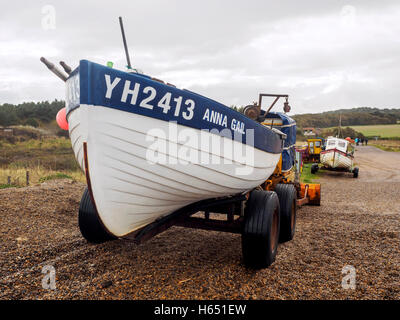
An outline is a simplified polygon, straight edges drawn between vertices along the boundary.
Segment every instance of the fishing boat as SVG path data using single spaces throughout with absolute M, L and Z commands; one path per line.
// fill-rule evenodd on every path
M 121 237 L 131 233 L 183 207 L 201 200 L 244 193 L 263 183 L 274 171 L 282 152 L 285 135 L 277 130 L 266 127 L 217 102 L 187 90 L 182 90 L 142 74 L 121 71 L 82 59 L 78 68 L 71 73 L 66 81 L 66 114 L 69 126 L 69 134 L 76 159 L 86 174 L 95 206 L 102 224 L 114 236 Z
M 358 168 L 354 166 L 354 148 L 349 140 L 333 137 L 328 137 L 326 142 L 326 146 L 325 150 L 321 151 L 320 156 L 320 162 L 324 169 L 340 171 L 345 171 L 353 173 L 354 177 L 358 177 Z M 315 167 L 312 167 L 312 170 L 315 171 Z
M 174 226 L 237 233 L 242 235 L 243 263 L 252 268 L 265 268 L 275 261 L 278 244 L 294 238 L 297 207 L 307 204 L 320 205 L 320 186 L 315 184 L 301 184 L 295 161 L 296 122 L 285 114 L 290 111 L 288 95 L 259 93 L 259 103 L 247 106 L 242 114 L 214 100 L 146 75 L 131 67 L 121 16 L 120 22 L 127 60 L 127 71 L 116 70 L 110 61 L 106 66 L 82 59 L 75 71 L 61 60 L 60 64 L 65 73 L 43 57 L 41 61 L 56 75 L 66 83 L 66 107 L 59 110 L 56 119 L 61 129 L 68 130 L 75 157 L 86 176 L 87 183 L 79 207 L 79 227 L 84 238 L 91 243 L 99 243 L 119 238 L 129 239 L 139 244 Z M 285 98 L 283 112 L 269 112 L 280 98 Z M 267 112 L 261 109 L 263 97 L 275 98 Z M 226 220 L 210 218 L 210 213 L 226 215 Z

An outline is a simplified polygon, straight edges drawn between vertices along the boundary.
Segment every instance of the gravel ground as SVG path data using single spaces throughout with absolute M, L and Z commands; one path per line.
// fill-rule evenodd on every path
M 240 235 L 174 227 L 140 246 L 124 240 L 119 240 L 99 245 L 88 244 L 80 235 L 77 222 L 77 212 L 84 185 L 66 180 L 55 181 L 25 188 L 0 190 L 0 299 L 400 299 L 400 266 L 399 243 L 400 219 L 400 175 L 398 169 L 400 153 L 390 153 L 370 147 L 359 147 L 355 157 L 360 169 L 359 179 L 353 179 L 350 174 L 325 173 L 321 179 L 322 189 L 322 207 L 307 206 L 299 210 L 295 237 L 293 241 L 280 245 L 276 261 L 270 268 L 259 271 L 246 269 L 241 262 Z M 42 288 L 42 269 L 43 265 L 53 265 L 56 271 L 56 290 L 46 290 Z M 342 288 L 342 268 L 347 265 L 355 266 L 356 274 L 356 290 Z

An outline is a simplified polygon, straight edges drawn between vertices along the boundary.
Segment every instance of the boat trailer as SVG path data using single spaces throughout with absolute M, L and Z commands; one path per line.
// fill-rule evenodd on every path
M 165 217 L 158 219 L 154 222 L 130 234 L 124 238 L 133 241 L 138 244 L 143 243 L 160 233 L 161 233 L 173 226 L 233 233 L 242 233 L 246 202 L 249 198 L 250 192 L 246 194 L 218 199 L 204 200 L 184 207 Z M 307 205 L 320 205 L 320 185 L 314 184 L 300 184 L 298 187 L 298 194 L 300 198 L 296 199 L 297 208 Z M 210 213 L 227 215 L 225 220 L 210 218 Z M 198 212 L 202 212 L 203 217 L 192 217 Z
M 247 193 L 228 197 L 205 200 L 189 205 L 134 232 L 124 237 L 140 244 L 173 226 L 242 234 L 242 250 L 244 262 L 247 266 L 258 268 L 268 267 L 275 260 L 278 244 L 292 240 L 295 232 L 296 216 L 297 209 L 305 205 L 320 205 L 321 191 L 320 184 L 306 184 L 300 183 L 300 170 L 303 158 L 297 152 L 295 164 L 289 173 L 282 170 L 282 156 L 272 175 L 264 183 Z M 262 123 L 272 108 L 280 98 L 285 98 L 284 107 L 285 112 L 291 111 L 288 101 L 288 95 L 268 94 L 260 94 L 258 103 L 246 107 L 244 111 L 245 115 L 257 121 Z M 261 111 L 262 97 L 275 97 L 267 112 Z M 224 215 L 226 219 L 214 219 L 210 218 L 210 213 Z
M 321 190 L 319 184 L 306 184 L 300 183 L 301 161 L 300 153 L 297 153 L 290 170 L 283 170 L 283 152 L 275 169 L 271 176 L 263 183 L 255 188 L 246 192 L 230 196 L 203 200 L 190 204 L 167 215 L 159 218 L 153 222 L 133 232 L 121 237 L 139 244 L 144 242 L 174 226 L 241 234 L 243 262 L 248 267 L 255 269 L 265 268 L 271 265 L 275 260 L 279 243 L 283 243 L 294 239 L 297 209 L 305 205 L 320 205 Z M 86 147 L 84 142 L 84 155 L 85 171 L 88 184 L 81 201 L 79 211 L 79 223 L 82 235 L 91 242 L 99 243 L 119 238 L 108 232 L 102 223 L 97 211 L 91 188 Z M 264 125 L 267 114 L 259 112 L 258 106 L 252 105 L 244 111 L 246 115 L 251 112 L 254 117 Z M 286 98 L 285 107 L 287 111 L 289 107 L 286 95 L 279 95 L 272 105 L 281 97 Z M 262 97 L 271 95 L 261 94 L 260 99 L 260 105 Z M 271 129 L 276 130 L 271 123 Z M 222 220 L 221 215 L 226 217 Z

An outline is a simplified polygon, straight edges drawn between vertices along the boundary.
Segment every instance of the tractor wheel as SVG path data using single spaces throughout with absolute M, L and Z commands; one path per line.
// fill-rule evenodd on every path
M 279 242 L 282 243 L 292 240 L 294 236 L 295 230 L 296 221 L 297 203 L 296 204 L 297 197 L 297 193 L 296 189 L 293 184 L 278 184 L 275 189 L 279 199 L 280 207 L 280 231 Z
M 243 259 L 246 266 L 257 269 L 269 267 L 275 260 L 279 239 L 280 220 L 279 213 L 279 200 L 277 194 L 272 191 L 253 190 L 246 205 L 244 226 L 242 234 L 242 247 Z
M 358 178 L 359 168 L 357 167 L 356 166 L 353 170 L 353 178 Z
M 98 216 L 98 215 L 94 206 L 87 187 L 86 187 L 81 200 L 79 210 L 79 227 L 82 235 L 88 242 L 95 243 L 100 243 L 105 242 L 111 240 L 118 239 L 106 231 Z

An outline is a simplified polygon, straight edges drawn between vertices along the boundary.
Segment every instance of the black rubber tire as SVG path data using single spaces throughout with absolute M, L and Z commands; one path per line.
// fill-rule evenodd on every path
M 295 232 L 296 221 L 297 207 L 297 193 L 296 189 L 293 184 L 278 184 L 275 189 L 279 199 L 280 207 L 280 225 L 279 242 L 282 243 L 292 240 L 294 236 Z
M 277 194 L 271 191 L 253 190 L 251 193 L 245 209 L 245 217 L 242 235 L 242 251 L 244 264 L 250 268 L 259 269 L 269 267 L 275 260 L 279 239 L 279 200 Z
M 357 168 L 356 166 L 353 170 L 353 178 L 358 178 L 359 170 L 358 166 Z
M 317 164 L 312 164 L 311 169 L 311 173 L 314 174 L 319 170 L 317 169 L 319 169 Z
M 79 223 L 79 227 L 82 235 L 88 242 L 95 243 L 101 243 L 112 240 L 117 239 L 117 238 L 106 231 L 103 226 L 99 218 L 92 201 L 87 187 L 86 187 L 82 196 L 79 209 L 79 218 L 78 216 Z

